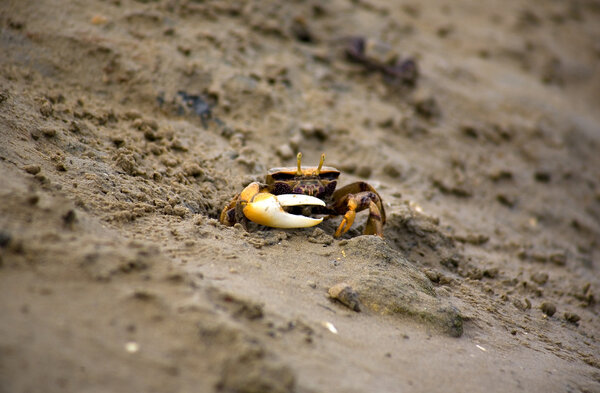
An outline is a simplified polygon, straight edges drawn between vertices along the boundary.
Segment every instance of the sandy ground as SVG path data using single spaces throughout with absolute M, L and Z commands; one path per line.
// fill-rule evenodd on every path
M 596 1 L 474 1 L 236 1 L 149 0 L 43 1 L 2 0 L 0 12 L 0 392 L 600 392 L 600 153 L 600 4 Z M 383 238 L 361 235 L 367 213 L 360 213 L 354 227 L 339 240 L 331 237 L 341 219 L 335 217 L 314 228 L 291 230 L 227 227 L 217 221 L 221 208 L 250 181 L 261 181 L 268 168 L 294 164 L 296 152 L 302 151 L 305 165 L 315 165 L 324 151 L 327 164 L 341 170 L 340 184 L 365 180 L 379 191 L 388 215 Z M 328 288 L 346 282 L 358 297 L 358 312 L 329 297 Z M 363 38 L 367 49 L 352 58 L 346 51 Z

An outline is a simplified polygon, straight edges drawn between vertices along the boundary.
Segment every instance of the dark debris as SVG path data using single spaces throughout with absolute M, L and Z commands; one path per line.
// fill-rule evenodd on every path
M 414 59 L 410 58 L 402 60 L 398 60 L 393 64 L 387 64 L 369 56 L 366 53 L 366 39 L 362 37 L 354 37 L 349 39 L 349 42 L 345 50 L 345 53 L 348 60 L 363 65 L 369 71 L 380 72 L 389 83 L 398 82 L 406 86 L 412 87 L 416 86 L 419 75 L 418 65 Z

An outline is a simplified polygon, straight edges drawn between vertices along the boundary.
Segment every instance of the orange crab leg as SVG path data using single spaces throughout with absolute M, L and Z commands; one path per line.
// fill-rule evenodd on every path
M 225 206 L 221 212 L 219 221 L 223 224 L 228 226 L 232 226 L 236 223 L 235 216 L 235 209 L 239 199 L 240 195 L 238 194 L 231 200 L 229 204 Z
M 354 199 L 350 199 L 347 203 L 348 210 L 345 214 L 343 219 L 336 231 L 334 235 L 336 238 L 347 232 L 353 224 L 355 218 L 357 205 L 356 201 Z
M 234 197 L 227 206 L 225 206 L 220 215 L 220 222 L 228 226 L 232 226 L 236 223 L 241 223 L 245 226 L 243 208 L 254 196 L 262 191 L 261 184 L 254 182 L 249 185 L 239 194 Z
M 353 223 L 356 213 L 369 208 L 369 215 L 364 232 L 367 235 L 377 235 L 383 238 L 383 225 L 385 222 L 385 212 L 379 196 L 371 186 L 363 182 L 358 182 L 344 187 L 334 193 L 334 197 L 337 201 L 334 208 L 339 214 L 344 214 L 344 217 L 335 233 L 335 237 L 339 237 L 348 231 Z

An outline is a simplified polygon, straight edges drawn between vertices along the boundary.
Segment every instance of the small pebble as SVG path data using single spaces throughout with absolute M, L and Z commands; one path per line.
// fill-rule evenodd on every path
M 565 312 L 564 315 L 565 320 L 571 323 L 576 324 L 581 319 L 579 315 L 575 314 L 576 313 Z
M 57 135 L 57 130 L 53 128 L 45 128 L 40 130 L 45 137 L 51 138 Z
M 191 53 L 191 48 L 187 46 L 179 45 L 178 44 L 177 49 L 178 51 L 185 56 L 189 56 Z
M 324 141 L 329 137 L 325 131 L 322 127 L 316 126 L 311 123 L 305 123 L 300 125 L 300 131 L 305 138 L 315 138 L 321 141 Z
M 551 180 L 551 175 L 549 172 L 541 171 L 536 171 L 534 175 L 534 179 L 539 182 L 544 183 L 549 183 Z
M 351 309 L 357 312 L 360 312 L 360 304 L 358 299 L 358 295 L 351 286 L 346 283 L 341 282 L 329 288 L 328 292 L 330 297 L 337 300 Z
M 188 210 L 188 209 L 183 206 L 179 205 L 178 205 L 173 208 L 173 214 L 177 216 L 183 217 L 187 214 Z
M 118 148 L 124 145 L 125 143 L 125 139 L 121 136 L 112 136 L 110 139 L 115 146 L 116 147 Z
M 516 202 L 516 201 L 515 197 L 509 195 L 503 194 L 498 194 L 496 197 L 497 201 L 503 205 L 511 208 L 515 206 Z
M 161 138 L 152 130 L 145 130 L 144 132 L 144 136 L 146 140 L 151 141 L 155 141 Z
M 53 109 L 51 103 L 47 101 L 45 101 L 45 102 L 41 104 L 39 110 L 41 114 L 45 117 L 48 117 L 52 115 L 53 111 Z
M 540 306 L 541 311 L 545 314 L 550 317 L 554 315 L 556 311 L 556 307 L 553 303 L 549 302 L 543 302 Z
M 38 203 L 40 198 L 39 197 L 37 194 L 32 194 L 28 196 L 27 201 L 29 204 L 33 206 L 37 204 Z
M 427 98 L 419 99 L 415 102 L 414 106 L 415 106 L 416 113 L 426 119 L 435 119 L 441 117 L 441 110 L 434 97 L 428 97 Z
M 9 232 L 0 232 L 0 248 L 4 248 L 9 245 L 10 241 L 11 241 L 12 237 Z
M 139 344 L 136 342 L 130 341 L 132 342 L 128 342 L 125 344 L 125 348 L 126 352 L 131 353 L 135 353 L 139 351 Z
M 77 221 L 77 217 L 75 211 L 71 209 L 70 208 L 63 216 L 63 220 L 65 225 L 70 227 Z
M 277 153 L 282 159 L 286 159 L 286 160 L 291 158 L 294 157 L 294 153 L 290 145 L 288 144 L 283 144 L 277 148 Z
M 387 175 L 393 178 L 397 178 L 400 177 L 401 173 L 399 169 L 395 166 L 390 164 L 387 164 L 383 166 L 383 172 Z
M 558 252 L 551 254 L 549 257 L 550 262 L 551 262 L 556 265 L 561 266 L 562 266 L 566 265 L 567 259 L 565 253 L 559 252 Z
M 547 273 L 543 272 L 536 272 L 531 275 L 531 280 L 536 283 L 540 285 L 543 285 L 548 281 L 549 277 Z
M 460 130 L 462 133 L 464 135 L 471 138 L 476 139 L 479 137 L 479 128 L 477 125 L 471 124 L 464 124 L 460 126 Z
M 517 308 L 522 311 L 525 311 L 531 308 L 531 304 L 529 300 L 526 297 L 523 301 L 517 298 L 514 298 L 512 304 Z
M 489 178 L 493 181 L 496 182 L 504 180 L 505 181 L 511 180 L 513 179 L 513 175 L 511 171 L 502 169 L 501 169 L 493 171 L 489 174 Z
M 304 136 L 309 137 L 314 133 L 317 127 L 315 127 L 315 125 L 311 123 L 302 123 L 299 128 L 301 132 Z
M 491 278 L 493 279 L 497 277 L 499 273 L 499 269 L 496 267 L 492 267 L 494 268 L 489 268 L 484 270 L 483 272 L 483 276 L 486 277 Z
M 439 284 L 442 285 L 450 285 L 454 284 L 454 280 L 452 278 L 441 273 L 439 275 Z
M 39 165 L 32 164 L 24 167 L 24 170 L 28 173 L 34 175 L 38 174 L 39 173 L 41 169 Z
M 424 272 L 428 279 L 433 282 L 437 284 L 440 280 L 440 273 L 434 270 L 429 269 Z
M 41 183 L 45 183 L 45 184 L 49 183 L 48 179 L 43 174 L 39 173 L 35 175 L 34 178 Z
M 183 169 L 185 174 L 188 176 L 198 177 L 203 175 L 204 171 L 202 169 L 198 164 L 194 163 L 189 163 L 184 165 Z

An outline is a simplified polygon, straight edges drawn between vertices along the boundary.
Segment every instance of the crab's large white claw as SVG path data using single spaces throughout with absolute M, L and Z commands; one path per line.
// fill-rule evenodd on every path
M 323 218 L 316 219 L 304 216 L 291 214 L 284 211 L 282 207 L 287 206 L 310 205 L 315 205 L 326 206 L 322 200 L 311 196 L 298 194 L 291 194 L 275 195 L 268 193 L 260 193 L 255 196 L 252 201 L 247 204 L 243 210 L 244 215 L 253 222 L 270 227 L 281 228 L 295 228 L 312 227 L 322 222 Z

